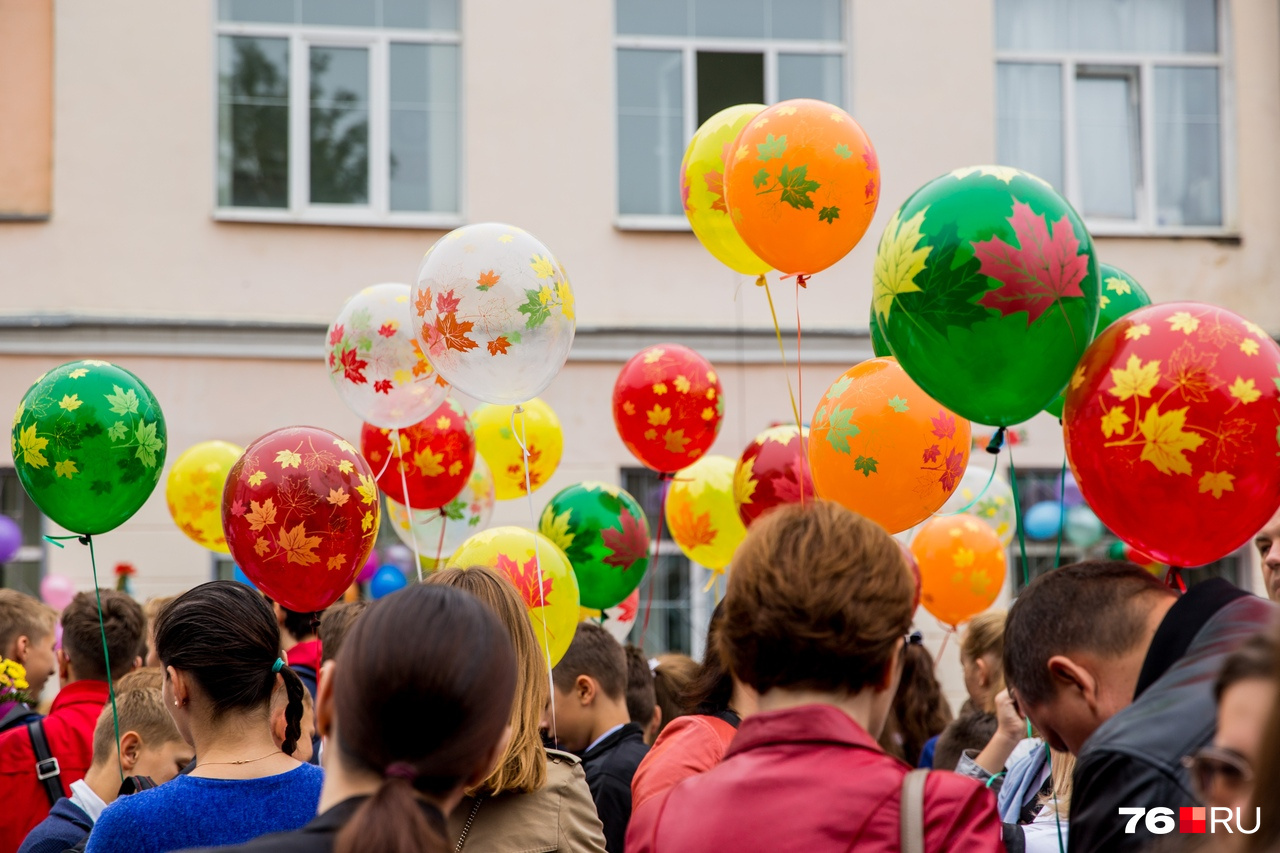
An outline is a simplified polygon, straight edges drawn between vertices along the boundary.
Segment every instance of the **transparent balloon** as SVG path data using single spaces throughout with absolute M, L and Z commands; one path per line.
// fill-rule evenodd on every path
M 420 554 L 438 561 L 449 557 L 471 536 L 487 527 L 496 501 L 493 476 L 483 458 L 477 456 L 470 476 L 461 493 L 443 508 L 430 510 L 413 510 L 412 516 L 403 504 L 386 496 L 387 517 L 395 533 L 404 544 L 413 548 Z
M 991 468 L 972 460 L 956 489 L 937 514 L 944 515 L 964 512 L 981 519 L 989 524 L 1006 547 L 1012 542 L 1017 530 L 1016 511 L 1012 491 L 1007 479 L 997 471 L 993 478 Z

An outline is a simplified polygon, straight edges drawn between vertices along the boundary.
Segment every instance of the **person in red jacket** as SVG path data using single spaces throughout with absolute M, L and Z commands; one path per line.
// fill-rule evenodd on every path
M 108 679 L 118 678 L 140 665 L 146 624 L 141 607 L 126 594 L 106 589 L 100 591 L 110 668 L 106 662 L 95 596 L 92 592 L 80 592 L 62 613 L 62 647 L 57 654 L 61 689 L 52 704 L 50 714 L 41 721 L 50 752 L 57 763 L 58 779 L 64 796 L 71 796 L 70 784 L 84 778 L 92 760 L 94 727 L 109 697 Z M 49 814 L 51 804 L 47 790 L 37 775 L 35 754 L 28 727 L 22 726 L 0 734 L 0 827 L 0 851 L 15 851 L 29 831 Z
M 743 721 L 722 763 L 641 804 L 633 816 L 627 838 L 628 853 L 725 850 L 822 851 L 900 851 L 905 831 L 923 839 L 923 850 L 995 853 L 1003 849 L 994 797 L 979 782 L 940 770 L 924 776 L 922 807 L 916 820 L 902 820 L 904 781 L 912 768 L 883 752 L 876 742 L 888 716 L 899 676 L 899 663 L 912 619 L 914 583 L 895 541 L 877 525 L 831 502 L 818 500 L 779 507 L 757 520 L 737 552 L 724 603 L 720 648 L 733 674 L 759 693 L 758 712 Z

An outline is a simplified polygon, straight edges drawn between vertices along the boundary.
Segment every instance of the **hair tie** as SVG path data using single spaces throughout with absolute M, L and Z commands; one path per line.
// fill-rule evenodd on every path
M 384 771 L 384 776 L 389 779 L 402 779 L 409 782 L 413 782 L 419 775 L 417 769 L 405 762 L 396 762 L 387 766 Z
M 273 673 L 279 673 L 284 666 L 285 666 L 285 662 L 281 658 L 277 658 L 271 668 Z

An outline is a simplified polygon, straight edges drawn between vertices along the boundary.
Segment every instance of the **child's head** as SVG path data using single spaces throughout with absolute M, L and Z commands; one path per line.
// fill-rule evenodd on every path
M 54 648 L 57 614 L 53 609 L 32 597 L 11 589 L 0 589 L 0 656 L 19 663 L 25 668 L 29 694 L 37 697 L 56 670 L 56 658 Z
M 699 672 L 699 664 L 687 655 L 676 653 L 670 653 L 657 656 L 657 665 L 653 670 L 653 674 L 656 702 L 660 710 L 660 718 L 651 739 L 646 732 L 646 740 L 651 744 L 661 732 L 671 721 L 685 713 L 684 705 L 692 684 Z
M 627 667 L 626 654 L 620 644 L 601 626 L 588 622 L 580 623 L 567 651 L 553 670 L 555 738 L 562 748 L 579 753 L 589 747 L 595 732 L 629 720 L 626 704 Z M 546 715 L 543 722 L 550 723 L 552 715 Z
M 114 681 L 138 666 L 145 628 L 145 620 L 141 607 L 126 593 L 103 589 L 100 593 L 102 612 L 102 623 L 100 627 L 96 596 L 93 592 L 79 592 L 62 612 L 62 647 L 58 654 L 60 673 L 64 683 L 80 680 Z M 110 663 L 110 672 L 104 657 L 104 632 L 106 648 Z
M 1004 629 L 1007 613 L 1004 609 L 980 613 L 968 623 L 961 646 L 961 659 L 966 689 L 974 707 L 984 711 L 994 711 L 996 694 L 1004 689 L 1003 668 Z
M 357 619 L 367 609 L 368 603 L 363 601 L 337 603 L 327 609 L 321 619 L 318 631 L 322 651 L 321 662 L 323 664 L 336 659 L 344 639 Z
M 631 721 L 647 731 L 651 726 L 656 729 L 660 723 L 659 712 L 656 700 L 654 676 L 647 657 L 639 648 L 633 645 L 627 645 L 624 650 L 626 655 L 627 667 L 626 703 L 629 717 Z
M 279 627 L 286 645 L 290 645 L 307 640 L 316 638 L 316 629 L 325 611 L 309 612 L 301 612 L 290 610 L 273 601 L 271 604 Z
M 173 779 L 193 759 L 193 749 L 182 738 L 165 706 L 161 688 L 163 675 L 159 669 L 147 668 L 126 675 L 117 683 L 116 698 L 120 733 L 119 748 L 117 752 L 116 728 L 110 703 L 104 708 L 94 728 L 92 770 L 106 768 L 115 774 L 117 766 L 124 776 L 147 776 L 158 785 Z
M 933 769 L 954 770 L 964 752 L 970 749 L 981 751 L 993 737 L 997 729 L 997 720 L 994 714 L 985 712 L 972 712 L 960 716 L 947 725 L 941 734 L 935 747 Z

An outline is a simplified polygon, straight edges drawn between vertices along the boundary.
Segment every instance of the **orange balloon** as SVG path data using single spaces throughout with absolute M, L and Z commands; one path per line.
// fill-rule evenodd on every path
M 762 260 L 785 274 L 815 274 L 840 260 L 860 241 L 872 220 L 880 195 L 880 171 L 874 147 L 860 125 L 845 111 L 821 100 L 797 99 L 782 102 L 762 111 L 741 130 L 726 164 L 724 182 L 727 203 L 735 227 L 745 244 Z
M 935 517 L 920 529 L 911 543 L 911 550 L 919 565 L 921 577 L 921 602 L 925 609 L 946 625 L 955 627 L 994 604 L 1003 585 L 1006 571 L 1005 551 L 995 531 L 982 520 L 967 514 Z
M 828 388 L 812 418 L 808 446 L 810 468 L 818 496 L 835 501 L 881 525 L 892 534 L 919 524 L 943 506 L 960 482 L 968 462 L 971 440 L 970 423 L 942 407 L 914 383 L 894 358 L 874 358 L 854 366 Z

